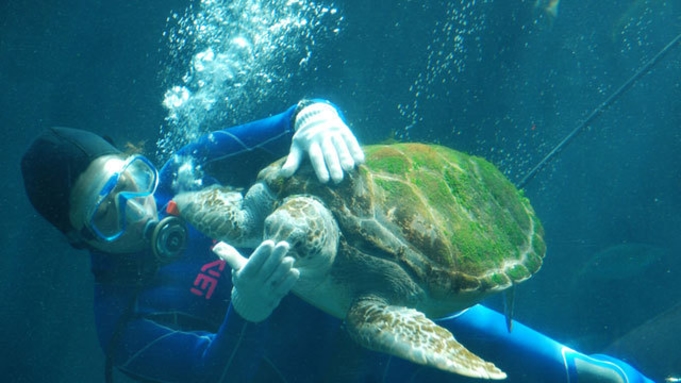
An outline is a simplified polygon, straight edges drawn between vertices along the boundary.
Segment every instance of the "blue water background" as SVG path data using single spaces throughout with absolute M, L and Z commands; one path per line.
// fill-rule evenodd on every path
M 315 51 L 316 68 L 303 73 L 282 92 L 252 104 L 233 119 L 244 122 L 284 109 L 304 96 L 326 97 L 340 105 L 361 142 L 368 144 L 396 138 L 438 143 L 491 159 L 513 182 L 518 182 L 548 151 L 681 31 L 681 2 L 649 0 L 599 1 L 561 1 L 558 16 L 553 18 L 532 1 L 479 2 L 463 14 L 481 27 L 467 33 L 463 51 L 452 50 L 452 42 L 438 36 L 448 2 L 366 1 L 352 0 L 335 5 L 345 18 L 340 34 Z M 92 281 L 87 254 L 70 249 L 62 237 L 34 212 L 24 194 L 19 168 L 20 157 L 34 136 L 46 126 L 59 125 L 88 129 L 111 136 L 116 142 L 143 146 L 153 156 L 166 113 L 161 104 L 166 90 L 183 70 L 168 65 L 186 65 L 193 50 L 171 59 L 163 35 L 171 10 L 182 11 L 189 4 L 180 0 L 135 3 L 74 0 L 28 1 L 0 4 L 0 132 L 2 217 L 0 221 L 0 351 L 0 377 L 7 382 L 50 382 L 101 381 L 104 359 L 96 338 L 92 308 Z M 659 333 L 650 321 L 681 302 L 681 48 L 677 46 L 594 121 L 524 188 L 545 226 L 548 251 L 543 270 L 516 291 L 516 319 L 588 353 L 598 352 L 637 329 L 652 338 Z M 670 372 L 668 364 L 679 360 L 678 350 L 644 346 L 619 348 L 620 357 L 648 368 L 658 378 Z M 430 70 L 427 64 L 440 45 L 456 53 L 458 68 L 425 85 L 416 80 Z M 491 298 L 488 305 L 500 308 L 500 299 Z M 674 345 L 668 338 L 653 344 Z

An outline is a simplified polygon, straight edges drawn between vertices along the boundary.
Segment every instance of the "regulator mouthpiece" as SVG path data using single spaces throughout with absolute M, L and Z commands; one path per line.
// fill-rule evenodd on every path
M 179 258 L 186 246 L 188 235 L 188 229 L 183 219 L 175 216 L 168 216 L 159 221 L 150 221 L 147 225 L 146 232 L 151 244 L 152 250 L 157 260 L 161 264 L 167 264 Z

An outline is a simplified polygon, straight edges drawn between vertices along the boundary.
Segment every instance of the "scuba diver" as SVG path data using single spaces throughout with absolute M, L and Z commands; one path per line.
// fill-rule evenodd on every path
M 320 182 L 341 182 L 343 175 L 365 160 L 361 148 L 336 107 L 325 100 L 304 100 L 279 114 L 261 120 L 207 134 L 177 151 L 159 171 L 144 155 L 125 155 L 107 140 L 91 132 L 67 128 L 49 128 L 39 135 L 24 154 L 21 165 L 26 192 L 36 211 L 65 235 L 72 247 L 89 250 L 95 282 L 95 319 L 99 341 L 106 357 L 106 382 L 112 382 L 114 367 L 135 380 L 159 382 L 456 382 L 472 380 L 362 348 L 351 341 L 342 327 L 342 321 L 320 311 L 289 292 L 299 276 L 285 242 L 266 241 L 252 249 L 238 249 L 251 254 L 234 274 L 212 251 L 214 242 L 174 214 L 171 199 L 178 193 L 220 183 L 246 190 L 254 183 L 259 170 L 276 159 L 288 155 L 282 169 L 286 176 L 294 173 L 302 161 L 310 161 Z M 504 316 L 479 304 L 461 313 L 437 320 L 479 355 L 496 362 L 512 382 L 652 382 L 627 363 L 604 355 L 585 355 L 567 347 L 517 322 L 509 334 Z

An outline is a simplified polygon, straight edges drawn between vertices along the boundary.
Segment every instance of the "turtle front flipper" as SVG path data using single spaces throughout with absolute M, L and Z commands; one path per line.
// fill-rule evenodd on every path
M 430 320 L 422 313 L 416 310 L 400 306 L 387 305 L 383 300 L 371 297 L 365 297 L 354 302 L 350 308 L 346 320 L 347 329 L 353 339 L 360 344 L 370 349 L 394 355 L 419 364 L 431 366 L 446 371 L 470 377 L 490 379 L 505 379 L 507 375 L 493 364 L 485 361 L 468 350 L 458 342 L 449 331 Z

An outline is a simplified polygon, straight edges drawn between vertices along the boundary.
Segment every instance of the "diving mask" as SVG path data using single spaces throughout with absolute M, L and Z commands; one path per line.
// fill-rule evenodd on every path
M 115 240 L 125 233 L 128 226 L 143 221 L 143 223 L 156 216 L 156 207 L 151 198 L 158 184 L 158 172 L 150 161 L 141 155 L 134 155 L 125 160 L 114 158 L 107 161 L 104 165 L 101 182 L 96 182 L 98 192 L 90 194 L 94 197 L 86 216 L 86 226 L 98 239 L 109 242 Z

